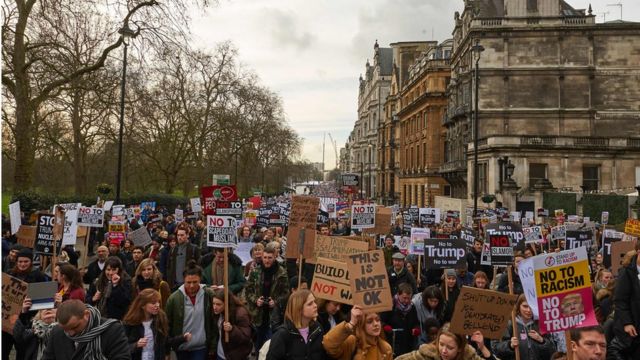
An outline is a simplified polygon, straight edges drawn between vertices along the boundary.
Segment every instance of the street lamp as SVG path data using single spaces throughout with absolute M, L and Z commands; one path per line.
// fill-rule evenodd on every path
M 479 44 L 479 40 L 477 38 L 475 44 L 471 49 L 475 60 L 475 72 L 474 76 L 475 88 L 474 111 L 473 131 L 474 135 L 474 189 L 473 193 L 474 201 L 474 217 L 477 218 L 478 214 L 478 194 L 479 182 L 478 175 L 479 170 L 478 165 L 478 138 L 479 130 L 478 121 L 479 101 L 478 103 L 479 95 L 478 93 L 479 89 L 479 62 L 481 54 L 484 50 L 483 46 Z
M 360 187 L 360 197 L 364 200 L 364 161 L 362 161 L 360 162 L 361 168 Z
M 371 199 L 372 183 L 372 176 L 371 172 L 372 160 L 372 144 L 368 144 L 369 160 L 368 165 L 368 169 L 369 175 L 368 173 L 369 178 L 368 183 L 368 195 L 369 199 Z
M 128 22 L 125 22 L 124 26 L 118 31 L 121 35 L 124 44 L 123 55 L 123 63 L 121 87 L 120 110 L 119 128 L 118 147 L 118 157 L 116 187 L 116 198 L 115 203 L 118 204 L 120 203 L 121 188 L 123 140 L 124 120 L 125 94 L 126 79 L 127 59 L 128 40 L 135 37 L 138 32 L 133 30 L 128 26 Z

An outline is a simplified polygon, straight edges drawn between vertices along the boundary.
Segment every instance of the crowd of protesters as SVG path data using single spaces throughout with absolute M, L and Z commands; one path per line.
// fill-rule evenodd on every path
M 367 311 L 361 304 L 349 305 L 317 298 L 309 289 L 314 269 L 304 268 L 303 277 L 298 278 L 298 264 L 293 259 L 285 259 L 286 229 L 244 226 L 238 229 L 239 242 L 251 243 L 251 260 L 245 263 L 232 251 L 228 251 L 228 298 L 224 290 L 224 250 L 207 247 L 204 217 L 193 217 L 181 222 L 169 215 L 160 220 L 143 223 L 138 216 L 127 220 L 130 229 L 146 226 L 153 242 L 145 247 L 136 246 L 130 241 L 108 241 L 102 230 L 95 233 L 96 244 L 88 249 L 94 257 L 86 266 L 78 268 L 78 255 L 72 247 L 66 247 L 47 273 L 34 266 L 34 252 L 15 243 L 15 239 L 4 229 L 2 269 L 10 275 L 28 283 L 56 280 L 59 286 L 54 309 L 31 311 L 31 299 L 26 298 L 20 315 L 12 317 L 13 333 L 2 332 L 3 360 L 15 349 L 17 359 L 167 359 L 173 351 L 178 359 L 223 359 L 236 360 L 253 358 L 280 359 L 441 359 L 445 360 L 498 359 L 515 359 L 516 349 L 521 360 L 564 359 L 568 349 L 575 359 L 640 359 L 640 266 L 639 247 L 628 253 L 617 276 L 603 265 L 601 253 L 594 257 L 592 267 L 594 305 L 600 326 L 571 330 L 569 339 L 562 333 L 540 334 L 538 322 L 524 296 L 517 265 L 522 259 L 550 249 L 534 245 L 526 251 L 515 253 L 511 287 L 518 298 L 515 310 L 516 327 L 509 323 L 501 339 L 488 340 L 480 330 L 468 337 L 455 334 L 448 329 L 462 285 L 509 292 L 509 276 L 481 263 L 483 240 L 481 233 L 467 251 L 465 268 L 442 270 L 419 268 L 414 255 L 405 256 L 395 244 L 394 235 L 402 235 L 402 223 L 393 226 L 382 244 L 393 300 L 393 310 L 381 313 Z M 333 220 L 318 227 L 318 232 L 325 235 L 341 236 L 353 233 L 345 220 Z M 438 226 L 431 231 L 460 231 L 455 225 L 447 229 Z

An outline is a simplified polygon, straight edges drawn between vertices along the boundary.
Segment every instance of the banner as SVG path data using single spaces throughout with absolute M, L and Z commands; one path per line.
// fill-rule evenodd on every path
M 593 297 L 586 249 L 581 247 L 576 249 L 562 251 L 558 253 L 541 255 L 534 257 L 534 266 L 537 300 L 539 312 L 539 324 L 541 334 L 562 331 L 582 327 L 598 325 L 593 306 Z
M 53 235 L 53 231 L 55 220 L 55 216 L 51 214 L 38 214 L 38 221 L 36 231 L 36 239 L 35 244 L 34 251 L 46 255 L 52 255 L 53 251 L 53 243 L 54 239 Z M 58 252 L 61 246 L 61 242 L 59 239 L 56 245 Z
M 316 235 L 313 251 L 313 258 L 307 258 L 306 261 L 311 263 L 317 258 L 323 258 L 342 262 L 346 262 L 349 255 L 366 252 L 369 248 L 369 243 L 364 241 L 350 239 L 342 237 Z
M 428 225 L 432 225 L 440 223 L 440 208 L 419 208 L 419 224 L 422 226 Z
M 367 205 L 353 205 L 351 215 L 351 229 L 361 229 L 374 228 L 375 226 L 376 204 L 369 204 Z
M 2 275 L 2 296 L 1 300 L 2 306 L 2 331 L 13 335 L 13 327 L 10 321 L 11 315 L 19 315 L 22 310 L 22 305 L 28 291 L 28 283 L 22 281 L 3 272 Z
M 566 231 L 566 236 L 565 249 L 575 249 L 581 247 L 591 248 L 593 244 L 593 232 L 590 230 L 583 230 L 579 231 Z
M 424 244 L 425 266 L 428 269 L 454 269 L 465 268 L 466 264 L 466 243 L 464 239 L 451 238 L 447 239 L 426 239 Z
M 358 304 L 362 306 L 363 310 L 373 312 L 382 312 L 392 310 L 393 304 L 387 272 L 385 267 L 383 250 L 375 250 L 364 253 L 349 255 L 347 262 L 347 269 L 349 273 L 350 286 L 354 304 Z
M 228 247 L 236 249 L 237 245 L 236 221 L 233 217 L 227 216 L 213 216 L 209 215 L 207 218 L 207 247 L 223 248 Z
M 511 313 L 516 303 L 518 296 L 500 292 L 463 286 L 457 299 L 455 306 L 453 315 L 450 326 L 450 331 L 456 334 L 465 335 L 472 335 L 476 331 L 481 331 L 485 339 L 492 339 L 501 340 L 508 322 L 511 318 Z
M 62 246 L 69 245 L 76 245 L 77 236 L 78 220 L 79 209 L 81 205 L 80 203 L 69 203 L 67 204 L 58 205 L 65 209 L 65 221 L 62 242 Z
M 314 273 L 310 289 L 314 294 L 315 297 L 332 301 L 336 301 L 341 303 L 353 305 L 350 283 L 346 263 L 318 257 L 316 263 Z
M 488 235 L 489 241 L 491 261 L 491 265 L 500 266 L 507 266 L 513 264 L 514 254 L 514 249 L 512 245 L 511 239 L 508 235 L 498 234 L 494 235 Z
M 137 229 L 128 233 L 127 236 L 134 244 L 136 246 L 140 246 L 145 247 L 150 244 L 151 244 L 152 240 L 149 232 L 146 227 L 141 227 Z
M 17 233 L 18 232 L 21 225 L 21 215 L 20 202 L 18 201 L 9 205 L 10 218 L 11 226 L 11 233 L 12 235 Z
M 544 242 L 544 239 L 541 226 L 532 226 L 530 227 L 523 227 L 522 229 L 526 244 L 536 243 L 540 243 Z
M 78 225 L 88 227 L 95 227 L 102 228 L 104 224 L 104 209 L 96 207 L 80 207 L 78 211 Z
M 410 254 L 423 255 L 425 250 L 425 240 L 431 237 L 430 233 L 430 229 L 426 228 L 411 228 L 410 242 L 409 251 Z
M 625 224 L 624 232 L 630 235 L 637 236 L 635 237 L 640 237 L 640 220 L 634 219 L 628 219 Z

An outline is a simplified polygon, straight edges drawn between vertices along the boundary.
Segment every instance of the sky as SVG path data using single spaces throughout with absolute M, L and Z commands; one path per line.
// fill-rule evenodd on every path
M 240 63 L 259 77 L 263 85 L 276 92 L 281 97 L 287 122 L 303 139 L 302 157 L 312 162 L 322 162 L 323 139 L 327 133 L 335 140 L 338 152 L 344 145 L 357 118 L 358 77 L 363 73 L 367 59 L 373 59 L 373 43 L 377 40 L 382 48 L 394 42 L 436 40 L 440 42 L 452 36 L 454 11 L 463 11 L 464 0 L 219 0 L 218 5 L 205 11 L 192 13 L 193 44 L 198 47 L 213 49 L 218 42 L 231 41 L 238 50 Z M 567 0 L 576 9 L 586 9 L 591 3 L 598 22 L 620 19 L 620 7 L 606 5 L 621 2 L 617 0 Z M 622 0 L 623 20 L 640 21 L 640 0 Z M 326 135 L 325 150 L 325 170 L 336 167 L 336 151 L 328 135 Z

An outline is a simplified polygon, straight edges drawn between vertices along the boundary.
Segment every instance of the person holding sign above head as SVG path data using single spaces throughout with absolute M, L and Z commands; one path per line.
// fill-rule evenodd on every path
M 549 359 L 556 350 L 556 346 L 550 334 L 541 335 L 540 333 L 538 321 L 533 319 L 533 313 L 523 293 L 518 298 L 515 304 L 516 314 L 517 335 L 513 333 L 513 328 L 511 320 L 509 322 L 502 340 L 497 340 L 492 342 L 492 346 L 496 356 L 503 360 L 515 359 L 515 348 L 518 346 L 521 360 L 532 360 Z
M 283 325 L 277 329 L 272 338 L 266 358 L 270 360 L 324 360 L 326 357 L 324 349 L 322 345 L 323 337 L 323 333 L 322 328 L 316 320 L 318 313 L 314 295 L 311 291 L 304 289 L 300 289 L 293 293 L 289 298 L 285 313 L 285 320 Z
M 400 252 L 397 252 L 392 255 L 392 266 L 388 269 L 388 273 L 391 292 L 393 294 L 397 293 L 398 286 L 403 283 L 408 283 L 412 289 L 412 293 L 417 293 L 417 288 L 416 281 L 412 274 L 406 269 L 405 262 L 405 255 Z
M 468 343 L 466 337 L 450 332 L 447 325 L 441 329 L 433 342 L 421 345 L 418 350 L 403 355 L 396 358 L 396 360 L 474 360 L 491 359 L 496 360 L 496 358 L 484 344 L 484 339 L 483 334 L 479 331 L 475 331 L 471 339 L 474 346 Z
M 390 344 L 384 340 L 381 321 L 377 313 L 364 311 L 358 304 L 352 308 L 350 320 L 342 322 L 335 327 L 324 336 L 323 343 L 324 348 L 329 356 L 334 359 L 343 360 L 381 360 L 392 359 L 392 349 Z
M 250 316 L 247 309 L 243 306 L 242 301 L 232 294 L 229 294 L 229 302 L 228 306 L 229 316 L 229 322 L 225 321 L 225 296 L 223 290 L 215 290 L 213 294 L 213 319 L 212 317 L 214 344 L 217 359 L 236 360 L 243 360 L 248 358 L 253 348 L 252 339 L 253 334 Z M 229 341 L 225 341 L 225 334 L 228 334 Z

